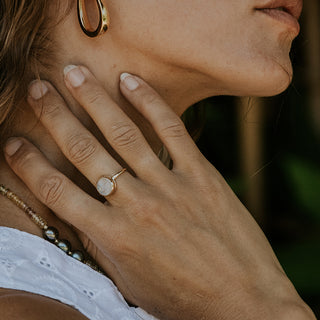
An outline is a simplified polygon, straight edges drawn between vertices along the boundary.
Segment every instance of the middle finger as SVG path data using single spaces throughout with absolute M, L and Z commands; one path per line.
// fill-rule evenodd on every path
M 115 102 L 98 82 L 89 70 L 82 66 L 68 66 L 65 70 L 65 76 L 66 84 L 73 96 L 83 107 L 94 121 L 109 143 L 113 148 L 130 166 L 135 172 L 138 177 L 146 181 L 152 180 L 155 172 L 159 173 L 158 176 L 165 176 L 167 169 L 162 163 L 153 151 L 140 130 L 136 125 Z
M 64 154 L 88 179 L 95 187 L 99 179 L 104 175 L 110 177 L 118 172 L 122 169 L 118 162 L 106 151 L 98 141 L 81 123 L 66 106 L 63 100 L 50 83 L 43 81 L 36 81 L 30 85 L 28 101 L 31 106 L 42 122 L 46 127 Z M 118 192 L 107 200 L 114 200 L 121 202 L 129 197 L 134 192 L 135 178 L 127 172 L 117 178 L 117 184 L 121 183 L 121 187 Z M 41 99 L 38 97 L 41 92 Z

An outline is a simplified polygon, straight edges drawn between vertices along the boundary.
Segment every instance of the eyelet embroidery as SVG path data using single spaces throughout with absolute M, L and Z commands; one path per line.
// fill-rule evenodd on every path
M 17 266 L 18 265 L 14 262 L 8 259 L 0 259 L 0 268 L 7 276 L 11 276 L 11 274 L 13 274 Z
M 14 229 L 4 227 L 0 227 L 0 251 L 2 246 L 6 249 L 1 251 L 0 260 L 0 287 L 25 291 L 43 295 L 62 302 L 75 308 L 88 318 L 92 320 L 158 320 L 139 308 L 132 308 L 128 306 L 123 297 L 111 280 L 74 259 L 68 256 L 54 245 L 39 237 Z
M 22 243 L 20 242 L 22 242 L 21 238 L 14 239 L 10 236 L 10 232 L 8 230 L 4 230 L 0 232 L 0 251 L 11 251 L 21 247 Z

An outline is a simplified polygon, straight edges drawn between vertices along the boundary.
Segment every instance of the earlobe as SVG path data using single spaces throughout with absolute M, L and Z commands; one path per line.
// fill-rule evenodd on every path
M 77 0 L 77 6 L 79 22 L 83 32 L 88 36 L 93 38 L 103 34 L 107 31 L 110 25 L 110 17 L 109 12 L 107 8 L 103 3 L 102 0 L 94 0 L 96 3 L 99 15 L 99 22 L 97 27 L 93 28 L 87 13 L 85 2 L 87 0 Z

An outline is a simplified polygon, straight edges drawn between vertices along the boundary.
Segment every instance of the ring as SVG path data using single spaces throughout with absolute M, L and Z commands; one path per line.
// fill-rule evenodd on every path
M 116 179 L 128 169 L 124 168 L 121 171 L 111 177 L 106 176 L 102 176 L 98 181 L 96 188 L 99 194 L 105 197 L 109 196 L 115 192 L 117 188 L 117 186 Z

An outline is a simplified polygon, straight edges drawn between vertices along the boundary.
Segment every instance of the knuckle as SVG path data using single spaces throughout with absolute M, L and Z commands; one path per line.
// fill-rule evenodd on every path
M 43 202 L 50 206 L 55 205 L 58 203 L 62 196 L 64 191 L 64 180 L 60 177 L 56 175 L 50 177 L 48 177 L 44 180 L 40 182 L 39 191 L 40 189 L 40 197 L 45 201 Z
M 187 135 L 187 133 L 186 129 L 183 124 L 179 119 L 174 119 L 176 120 L 167 120 L 163 125 L 161 132 L 163 136 L 171 138 L 179 138 L 183 137 Z
M 59 104 L 54 102 L 50 102 L 50 103 L 43 104 L 42 109 L 40 116 L 42 116 L 46 118 L 53 118 L 59 115 L 61 111 L 60 105 Z
M 159 158 L 158 157 L 155 153 L 148 153 L 144 152 L 143 148 L 139 149 L 137 146 L 136 150 L 139 151 L 143 152 L 143 156 L 139 158 L 139 166 L 143 168 L 150 168 L 148 169 L 156 168 L 158 169 L 158 167 L 157 167 Z
M 133 218 L 138 225 L 146 227 L 152 227 L 159 228 L 163 223 L 162 215 L 164 206 L 161 202 L 156 199 L 148 199 L 139 204 L 136 205 L 134 209 L 134 213 L 132 215 Z
M 139 135 L 137 128 L 136 128 L 132 125 L 127 123 L 119 122 L 121 123 L 114 124 L 111 129 L 111 138 L 115 145 L 119 147 L 127 147 L 131 145 L 135 144 L 138 139 Z
M 153 105 L 159 103 L 159 97 L 153 92 L 148 92 L 144 94 L 143 94 L 141 98 L 142 100 L 142 104 L 146 106 L 151 105 Z
M 105 97 L 103 93 L 104 92 L 99 91 L 89 92 L 88 95 L 87 100 L 90 105 L 94 105 L 102 103 L 105 103 Z
M 24 146 L 24 147 L 19 150 L 11 159 L 11 165 L 15 168 L 20 171 L 25 169 L 29 167 L 36 162 L 35 160 L 37 157 L 37 153 L 30 150 Z
M 67 150 L 70 160 L 75 164 L 80 165 L 86 163 L 96 151 L 97 149 L 97 145 L 91 137 L 87 136 L 80 135 L 76 135 L 76 136 L 71 137 L 68 143 L 67 144 Z

